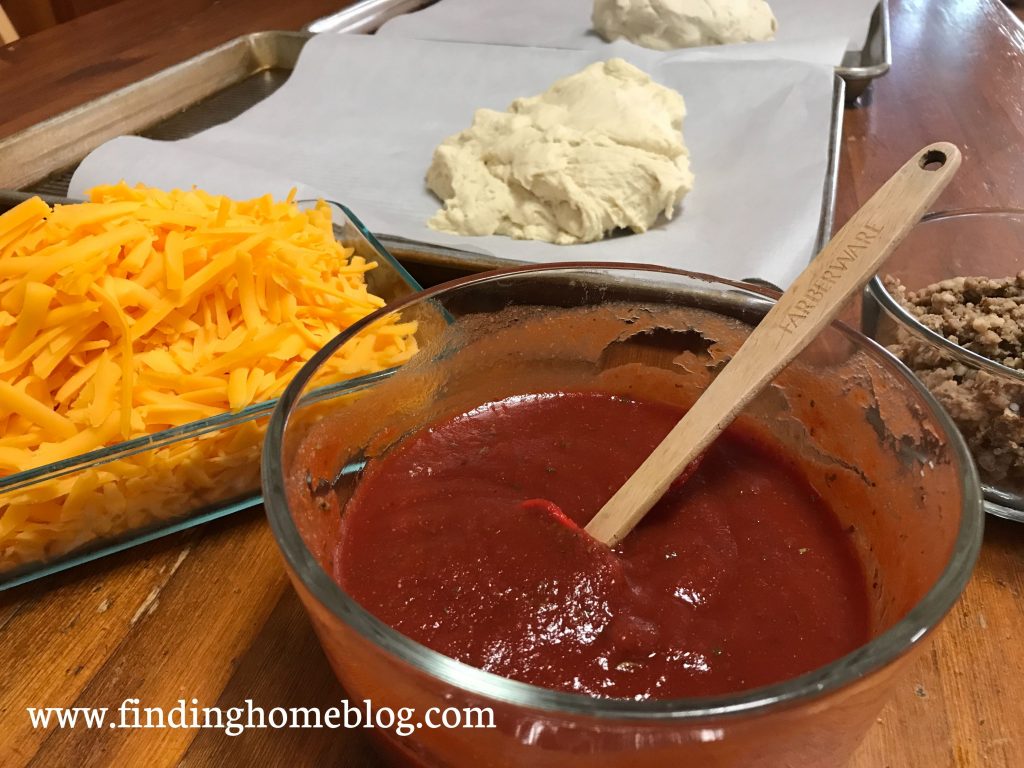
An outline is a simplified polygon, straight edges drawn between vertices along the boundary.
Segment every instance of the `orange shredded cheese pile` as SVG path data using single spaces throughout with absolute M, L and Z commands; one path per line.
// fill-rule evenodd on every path
M 42 466 L 130 438 L 147 435 L 272 398 L 321 346 L 347 327 L 385 303 L 366 289 L 365 273 L 377 266 L 336 243 L 328 205 L 302 211 L 291 200 L 275 201 L 269 196 L 240 202 L 195 190 L 168 192 L 123 184 L 93 188 L 89 202 L 51 208 L 35 197 L 0 215 L 0 476 Z M 90 539 L 129 530 L 222 498 L 225 491 L 255 490 L 261 429 L 250 426 L 211 433 L 186 445 L 166 446 L 0 496 L 0 567 L 63 553 Z M 415 323 L 381 323 L 329 361 L 338 380 L 379 371 L 402 363 L 416 352 Z

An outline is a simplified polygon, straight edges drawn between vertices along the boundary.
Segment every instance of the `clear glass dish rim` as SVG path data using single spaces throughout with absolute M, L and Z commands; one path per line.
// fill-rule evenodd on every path
M 887 291 L 880 276 L 877 274 L 868 282 L 867 289 L 871 296 L 887 313 L 918 338 L 939 347 L 964 364 L 1024 383 L 1024 371 L 1012 369 L 955 343 L 923 325 Z M 980 208 L 938 212 L 925 215 L 917 226 L 926 225 L 930 222 L 951 220 L 961 218 L 1010 218 L 1016 216 L 1024 219 L 1024 209 L 1006 208 Z
M 527 708 L 577 716 L 627 720 L 692 721 L 757 714 L 810 701 L 833 692 L 889 665 L 922 640 L 947 614 L 961 594 L 970 577 L 981 546 L 984 516 L 979 479 L 966 445 L 949 416 L 908 368 L 875 341 L 836 321 L 831 326 L 901 376 L 918 393 L 936 421 L 941 424 L 964 471 L 961 517 L 954 546 L 942 573 L 921 600 L 900 621 L 862 647 L 833 662 L 801 676 L 769 686 L 721 696 L 665 700 L 599 699 L 584 695 L 555 691 L 501 677 L 449 658 L 402 635 L 366 611 L 332 580 L 305 545 L 288 511 L 282 462 L 284 429 L 305 385 L 325 360 L 363 328 L 383 316 L 472 283 L 482 284 L 525 274 L 587 271 L 660 273 L 702 281 L 773 301 L 778 295 L 764 289 L 702 273 L 679 270 L 653 265 L 588 262 L 563 262 L 498 270 L 452 280 L 388 305 L 343 332 L 315 354 L 289 383 L 272 415 L 264 441 L 261 472 L 265 509 L 269 524 L 288 565 L 322 607 L 369 642 L 426 675 L 469 694 Z

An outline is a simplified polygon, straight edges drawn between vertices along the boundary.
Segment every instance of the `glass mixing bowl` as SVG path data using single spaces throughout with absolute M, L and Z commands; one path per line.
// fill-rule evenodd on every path
M 332 341 L 294 379 L 273 415 L 264 446 L 263 479 L 267 514 L 291 578 L 349 700 L 368 700 L 379 710 L 450 708 L 469 713 L 490 708 L 494 728 L 379 730 L 379 743 L 399 764 L 428 766 L 729 766 L 838 765 L 852 753 L 924 639 L 954 604 L 966 584 L 980 547 L 983 519 L 979 482 L 963 441 L 942 409 L 907 370 L 868 339 L 838 324 L 831 326 L 740 415 L 746 427 L 768 435 L 798 459 L 809 481 L 830 503 L 863 560 L 872 610 L 872 639 L 858 650 L 810 673 L 774 685 L 711 698 L 637 701 L 595 698 L 534 687 L 461 664 L 404 637 L 361 608 L 330 577 L 333 540 L 343 506 L 356 486 L 364 463 L 419 426 L 513 394 L 574 387 L 690 405 L 772 304 L 769 294 L 742 284 L 657 267 L 569 264 L 515 269 L 454 281 L 393 304 Z M 359 347 L 361 330 L 392 312 L 418 324 L 419 351 L 409 362 L 337 397 L 320 372 L 323 361 Z
M 864 332 L 890 349 L 921 378 L 964 435 L 978 468 L 988 511 L 1001 517 L 1024 521 L 1024 384 L 1024 370 L 1012 369 L 964 348 L 922 324 L 888 291 L 883 278 L 894 277 L 911 291 L 951 278 L 964 276 L 1000 278 L 1015 277 L 1024 267 L 1024 211 L 1003 208 L 932 214 L 915 227 L 865 289 L 862 318 Z

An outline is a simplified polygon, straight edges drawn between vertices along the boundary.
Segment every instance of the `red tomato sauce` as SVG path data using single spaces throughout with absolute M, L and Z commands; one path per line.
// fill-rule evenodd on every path
M 400 632 L 448 656 L 500 675 L 553 689 L 617 698 L 676 698 L 727 693 L 778 682 L 831 662 L 867 641 L 870 623 L 866 582 L 861 564 L 838 519 L 789 460 L 734 427 L 717 440 L 690 479 L 667 494 L 620 546 L 609 550 L 529 499 L 550 500 L 582 527 L 683 415 L 681 408 L 601 394 L 568 392 L 519 396 L 481 407 L 408 436 L 384 457 L 371 461 L 343 513 L 334 559 L 335 579 L 363 607 Z

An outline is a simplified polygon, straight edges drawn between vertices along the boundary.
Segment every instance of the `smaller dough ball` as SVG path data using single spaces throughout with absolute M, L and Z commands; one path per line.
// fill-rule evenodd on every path
M 609 43 L 621 37 L 643 47 L 660 50 L 735 43 L 774 40 L 777 22 L 766 0 L 595 0 L 592 19 L 595 30 Z

